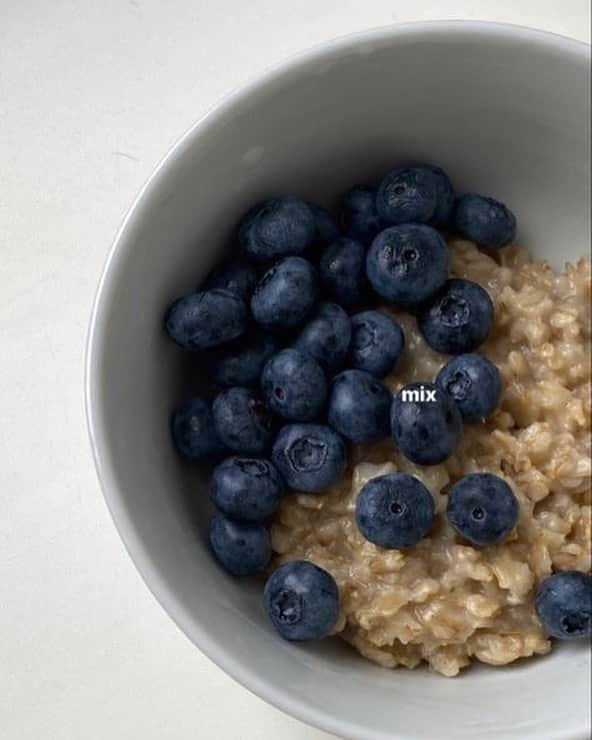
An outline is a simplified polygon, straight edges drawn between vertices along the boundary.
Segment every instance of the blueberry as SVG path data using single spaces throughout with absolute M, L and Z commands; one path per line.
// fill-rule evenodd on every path
M 351 322 L 345 311 L 338 305 L 334 303 L 321 303 L 316 312 L 302 330 L 296 339 L 293 346 L 301 351 L 306 352 L 318 362 L 324 370 L 331 374 L 339 370 L 345 361 L 350 343 L 351 329 Z
M 171 419 L 171 431 L 174 444 L 179 453 L 185 458 L 191 460 L 199 460 L 209 456 L 220 454 L 225 449 L 216 431 L 212 411 L 209 403 L 202 398 L 193 398 L 175 411 Z
M 258 455 L 263 453 L 271 447 L 275 434 L 275 425 L 271 412 L 258 393 L 251 389 L 239 387 L 234 387 L 220 393 L 213 402 L 213 417 L 218 436 L 227 447 L 239 453 L 249 455 Z
M 338 480 L 345 471 L 346 463 L 346 451 L 342 438 L 327 426 L 316 424 L 290 424 L 282 428 L 273 447 L 272 459 L 288 487 L 294 490 L 305 492 L 320 492 Z
M 464 354 L 453 358 L 441 369 L 436 378 L 436 384 L 452 397 L 456 403 L 464 421 L 470 423 L 482 421 L 494 411 L 500 400 L 502 389 L 502 383 L 498 368 L 484 356 L 479 354 Z
M 492 198 L 472 193 L 468 193 L 457 199 L 453 214 L 454 229 L 462 236 L 484 247 L 499 248 L 514 240 L 516 232 L 516 219 L 513 213 L 502 203 Z
M 448 176 L 442 168 L 432 165 L 424 165 L 431 171 L 435 181 L 437 197 L 437 203 L 435 211 L 430 223 L 435 226 L 440 228 L 449 227 L 455 201 L 455 196 L 452 184 Z
M 403 455 L 413 462 L 422 465 L 434 465 L 444 461 L 453 453 L 462 435 L 462 419 L 453 399 L 435 385 L 427 382 L 407 385 L 398 392 L 393 401 L 391 409 L 391 424 L 393 438 Z
M 538 617 L 546 631 L 549 635 L 558 639 L 569 640 L 581 638 L 590 638 L 592 631 L 592 576 L 578 571 L 571 570 L 557 573 L 549 577 L 541 583 L 536 594 L 535 605 Z
M 355 515 L 357 525 L 364 537 L 371 542 L 383 548 L 392 549 L 406 548 L 416 544 L 424 537 L 432 526 L 435 510 L 433 498 L 427 488 L 415 477 L 402 473 L 379 476 L 368 481 L 361 490 L 357 498 Z
M 488 337 L 493 321 L 494 311 L 493 304 L 487 292 L 476 283 L 462 279 L 449 279 L 437 294 L 420 309 L 417 316 L 419 330 L 428 344 L 437 351 L 449 354 L 459 354 L 471 352 L 478 348 Z
M 222 267 L 213 271 L 207 279 L 205 283 L 205 289 L 221 289 L 230 291 L 239 295 L 244 301 L 248 301 L 253 291 L 258 280 L 257 272 L 254 267 L 242 259 L 237 259 Z
M 251 300 L 251 309 L 256 322 L 265 329 L 275 331 L 293 327 L 301 323 L 310 313 L 314 306 L 318 290 L 318 278 L 315 270 L 309 262 L 299 257 L 287 257 L 269 269 L 258 283 Z
M 315 232 L 314 243 L 322 246 L 329 245 L 338 238 L 340 234 L 339 229 L 332 215 L 324 208 L 312 202 L 307 203 L 313 215 L 315 223 Z
M 346 370 L 335 377 L 332 382 L 329 394 L 328 409 L 328 421 L 335 430 L 351 441 L 358 443 L 378 440 L 388 435 L 390 423 L 389 418 L 392 396 L 388 388 L 378 379 L 363 370 Z
M 418 224 L 406 224 L 388 228 L 381 232 L 374 240 L 367 254 L 366 261 L 366 270 L 369 281 L 376 292 L 388 301 L 404 306 L 413 306 L 422 302 L 434 295 L 446 282 L 449 269 L 449 255 L 447 246 L 438 232 L 429 226 Z
M 261 385 L 264 397 L 273 412 L 290 421 L 311 421 L 318 416 L 326 399 L 327 387 L 325 376 L 319 364 L 309 355 L 293 348 L 287 348 L 274 355 L 266 364 L 261 375 Z
M 218 562 L 231 574 L 237 576 L 248 576 L 262 571 L 269 562 L 271 555 L 271 548 L 269 535 L 265 527 L 257 523 L 232 520 L 218 513 L 210 519 L 208 535 L 211 548 Z
M 213 380 L 220 385 L 227 387 L 238 386 L 246 386 L 258 384 L 262 370 L 265 364 L 278 350 L 278 345 L 274 338 L 262 332 L 251 332 L 237 340 L 211 352 L 207 359 L 208 369 Z
M 345 233 L 350 237 L 360 241 L 364 244 L 369 244 L 375 236 L 385 225 L 380 218 L 377 212 L 375 203 L 376 191 L 369 187 L 362 185 L 356 185 L 343 196 L 341 210 L 341 222 Z
M 321 257 L 319 269 L 322 284 L 325 291 L 331 299 L 346 307 L 353 305 L 359 302 L 366 288 L 366 281 L 364 269 L 365 255 L 365 250 L 361 242 L 342 236 L 327 248 Z
M 269 460 L 257 458 L 231 457 L 224 460 L 214 469 L 210 484 L 210 497 L 215 506 L 229 518 L 255 522 L 264 520 L 272 514 L 278 507 L 283 490 L 283 482 L 276 468 Z
M 281 257 L 300 254 L 311 244 L 315 236 L 316 228 L 314 215 L 306 203 L 294 197 L 284 197 L 263 202 L 249 211 L 241 222 L 239 230 L 239 242 L 249 258 L 259 261 L 265 261 Z
M 405 343 L 405 337 L 401 328 L 395 321 L 385 314 L 379 311 L 369 310 L 354 315 L 351 320 L 352 334 L 349 356 L 352 367 L 366 371 L 377 377 L 382 378 L 393 371 L 403 351 Z
M 283 639 L 294 641 L 318 640 L 328 635 L 336 625 L 339 614 L 339 592 L 334 578 L 327 572 L 310 561 L 288 561 L 279 567 L 267 580 L 264 590 L 264 603 L 265 609 L 274 626 Z
M 213 289 L 179 298 L 169 308 L 165 317 L 165 330 L 172 339 L 183 348 L 191 350 L 201 350 L 217 346 L 243 335 L 247 325 L 247 309 L 245 303 L 236 293 L 219 289 Z
M 442 170 L 427 166 L 416 166 L 396 169 L 387 174 L 380 184 L 376 196 L 376 209 L 380 217 L 385 223 L 394 225 L 416 223 L 441 223 L 443 217 L 449 215 L 453 200 L 452 191 L 449 181 Z
M 474 544 L 483 546 L 496 544 L 504 540 L 516 524 L 519 514 L 519 505 L 511 489 L 505 481 L 495 475 L 487 473 L 474 473 L 460 478 L 449 490 L 448 495 L 447 518 L 453 529 L 464 538 Z

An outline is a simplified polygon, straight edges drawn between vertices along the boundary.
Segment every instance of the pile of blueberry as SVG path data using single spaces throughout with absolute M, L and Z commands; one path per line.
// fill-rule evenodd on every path
M 180 347 L 200 353 L 209 376 L 221 389 L 213 401 L 195 397 L 172 415 L 172 436 L 178 452 L 189 460 L 219 460 L 211 476 L 210 497 L 217 510 L 209 524 L 209 541 L 215 557 L 227 571 L 240 577 L 262 571 L 270 561 L 271 547 L 265 523 L 276 509 L 285 490 L 319 493 L 337 481 L 346 470 L 347 443 L 368 443 L 391 435 L 402 454 L 418 465 L 434 465 L 450 457 L 460 440 L 463 422 L 478 423 L 495 410 L 502 392 L 498 369 L 476 351 L 490 333 L 494 309 L 487 292 L 471 280 L 449 279 L 449 252 L 439 229 L 455 232 L 490 250 L 506 245 L 515 236 L 515 217 L 501 202 L 473 193 L 456 198 L 449 177 L 437 166 L 418 166 L 390 171 L 376 189 L 356 185 L 343 197 L 339 224 L 321 207 L 290 196 L 266 201 L 245 214 L 237 233 L 241 252 L 210 275 L 199 292 L 177 299 L 166 312 L 165 329 Z M 317 639 L 332 631 L 338 616 L 338 590 L 332 575 L 308 561 L 291 561 L 278 568 L 266 582 L 263 603 L 280 635 L 291 640 Z M 433 497 L 417 478 L 400 473 L 375 478 L 365 485 L 357 498 L 356 523 L 365 538 L 383 548 L 407 548 L 428 533 L 434 517 Z M 475 474 L 460 479 L 449 492 L 448 521 L 461 537 L 480 547 L 502 541 L 517 522 L 520 507 L 507 483 L 492 474 Z M 382 379 L 394 370 L 405 347 L 404 331 L 391 317 L 375 308 L 380 301 L 412 311 L 425 341 L 436 350 L 453 356 L 434 381 L 403 387 L 394 398 Z M 552 614 L 561 588 L 542 596 L 540 614 Z

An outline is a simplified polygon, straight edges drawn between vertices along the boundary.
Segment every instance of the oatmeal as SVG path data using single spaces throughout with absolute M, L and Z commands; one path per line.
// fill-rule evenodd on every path
M 500 250 L 497 262 L 465 240 L 450 243 L 452 276 L 470 279 L 486 288 L 495 305 L 495 323 L 488 340 L 478 349 L 498 366 L 505 386 L 498 410 L 484 423 L 465 427 L 464 436 L 454 455 L 441 464 L 422 468 L 403 457 L 390 440 L 355 448 L 345 477 L 323 494 L 290 494 L 285 496 L 271 526 L 274 567 L 294 559 L 310 560 L 333 574 L 340 591 L 340 615 L 334 631 L 367 658 L 386 667 L 416 667 L 423 661 L 440 674 L 454 676 L 474 659 L 494 665 L 504 665 L 522 657 L 547 653 L 551 647 L 534 610 L 535 587 L 554 571 L 591 569 L 591 495 L 590 260 L 581 260 L 558 276 L 547 264 L 530 261 L 525 251 L 514 246 Z M 408 550 L 383 550 L 363 538 L 353 517 L 357 493 L 370 478 L 396 471 L 412 474 L 425 484 L 435 499 L 436 519 L 429 535 Z M 465 544 L 446 522 L 447 487 L 465 474 L 490 471 L 509 483 L 520 505 L 520 520 L 504 543 L 480 548 Z M 417 330 L 415 319 L 406 312 L 386 308 L 403 328 L 407 345 L 398 369 L 385 380 L 393 392 L 412 381 L 432 381 L 448 357 L 429 348 Z

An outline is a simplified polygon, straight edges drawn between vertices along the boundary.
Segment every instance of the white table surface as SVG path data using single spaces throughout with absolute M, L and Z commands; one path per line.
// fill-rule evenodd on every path
M 289 718 L 240 687 L 202 655 L 174 625 L 146 589 L 123 548 L 102 499 L 90 455 L 83 409 L 83 359 L 86 329 L 96 284 L 113 236 L 130 202 L 161 156 L 190 124 L 228 91 L 289 54 L 330 37 L 373 26 L 408 20 L 446 18 L 492 19 L 540 27 L 590 41 L 589 0 L 406 0 L 249 0 L 0 0 L 0 621 L 0 739 L 5 740 L 278 740 L 320 740 L 329 736 Z

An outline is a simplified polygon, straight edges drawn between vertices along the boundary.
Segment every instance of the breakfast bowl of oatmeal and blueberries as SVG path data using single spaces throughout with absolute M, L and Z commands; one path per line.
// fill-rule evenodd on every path
M 373 185 L 355 185 L 343 195 L 336 214 L 288 194 L 253 205 L 237 226 L 236 246 L 193 293 L 175 299 L 163 319 L 167 335 L 202 367 L 206 389 L 171 411 L 171 441 L 187 464 L 207 470 L 212 513 L 207 530 L 213 565 L 240 579 L 260 579 L 262 608 L 272 629 L 287 641 L 303 642 L 338 636 L 367 659 L 386 668 L 427 666 L 439 675 L 453 677 L 474 662 L 498 666 L 550 652 L 558 641 L 570 641 L 588 650 L 592 621 L 591 537 L 590 258 L 583 258 L 559 272 L 532 258 L 516 241 L 516 217 L 499 193 L 456 193 L 450 176 L 435 164 L 420 164 L 392 169 Z

